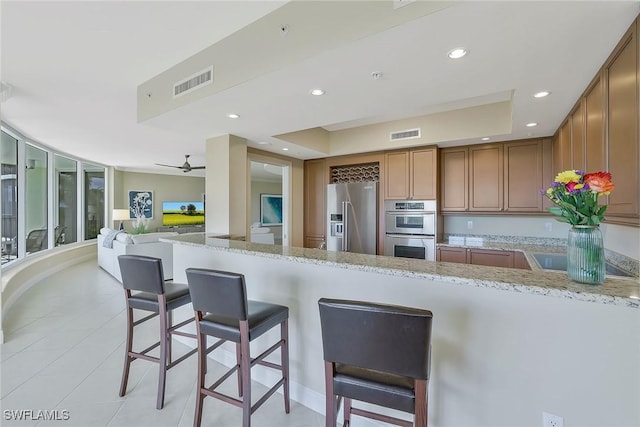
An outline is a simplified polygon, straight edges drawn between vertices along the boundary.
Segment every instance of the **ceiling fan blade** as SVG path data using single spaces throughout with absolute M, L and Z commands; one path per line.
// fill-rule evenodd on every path
M 204 166 L 193 166 L 192 165 L 191 170 L 196 170 L 203 169 L 207 168 Z
M 184 168 L 181 166 L 169 165 L 165 164 L 161 164 L 155 163 L 155 165 L 157 165 L 167 167 L 171 167 L 180 169 Z

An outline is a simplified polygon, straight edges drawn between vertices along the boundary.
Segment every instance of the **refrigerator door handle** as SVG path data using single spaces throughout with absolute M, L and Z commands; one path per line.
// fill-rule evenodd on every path
M 349 247 L 348 243 L 349 233 L 349 207 L 350 203 L 346 201 L 342 202 L 343 226 L 342 247 L 342 251 L 347 252 Z

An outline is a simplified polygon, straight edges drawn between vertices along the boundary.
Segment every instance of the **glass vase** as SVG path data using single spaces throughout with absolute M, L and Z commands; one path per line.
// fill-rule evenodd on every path
M 604 282 L 605 278 L 605 261 L 603 239 L 599 226 L 575 225 L 569 230 L 567 246 L 567 274 L 570 279 L 577 282 L 589 284 L 600 284 Z

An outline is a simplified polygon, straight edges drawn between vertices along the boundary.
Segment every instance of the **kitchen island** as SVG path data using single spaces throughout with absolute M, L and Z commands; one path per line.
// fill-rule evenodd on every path
M 594 426 L 609 425 L 640 425 L 640 334 L 640 286 L 637 279 L 607 279 L 602 286 L 581 285 L 570 281 L 560 273 L 443 263 L 259 244 L 192 234 L 162 240 L 174 243 L 174 272 L 176 281 L 186 282 L 185 268 L 204 267 L 245 273 L 249 298 L 284 304 L 290 307 L 290 341 L 292 398 L 320 412 L 324 410 L 324 376 L 317 300 L 321 297 L 355 299 L 425 308 L 434 312 L 432 376 L 430 386 L 429 420 L 435 425 L 494 426 L 539 426 L 543 410 L 564 417 L 568 425 Z M 220 361 L 231 364 L 235 358 L 232 346 Z M 268 373 L 260 371 L 256 378 L 269 383 Z M 257 342 L 254 352 L 259 352 L 261 343 Z

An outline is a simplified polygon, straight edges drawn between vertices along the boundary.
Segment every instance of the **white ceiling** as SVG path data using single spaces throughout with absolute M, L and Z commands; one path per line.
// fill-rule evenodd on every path
M 550 135 L 554 132 L 639 11 L 640 1 L 459 2 L 448 8 L 395 27 L 303 59 L 141 124 L 137 123 L 136 88 L 144 82 L 282 6 L 286 2 L 256 1 L 29 2 L 4 0 L 0 3 L 1 23 L 1 80 L 14 86 L 13 96 L 1 105 L 2 120 L 34 140 L 64 152 L 121 169 L 182 174 L 179 170 L 157 167 L 153 163 L 182 164 L 187 153 L 193 166 L 205 163 L 205 138 L 231 133 L 248 139 L 251 146 L 300 158 L 310 158 L 319 154 L 271 136 L 316 127 L 333 130 L 432 113 L 502 98 L 505 93 L 513 94 L 512 133 L 492 136 L 492 141 Z M 448 49 L 464 45 L 470 54 L 456 63 L 445 57 Z M 310 97 L 309 90 L 319 85 L 328 92 L 323 97 Z M 474 139 L 440 142 L 441 146 L 479 142 L 480 135 Z M 537 90 L 551 90 L 551 96 L 538 100 L 531 97 Z M 232 121 L 225 116 L 235 110 L 242 118 Z M 378 70 L 384 78 L 373 81 L 370 73 Z M 524 127 L 531 120 L 540 124 L 534 128 Z M 304 31 L 292 24 L 292 31 Z

